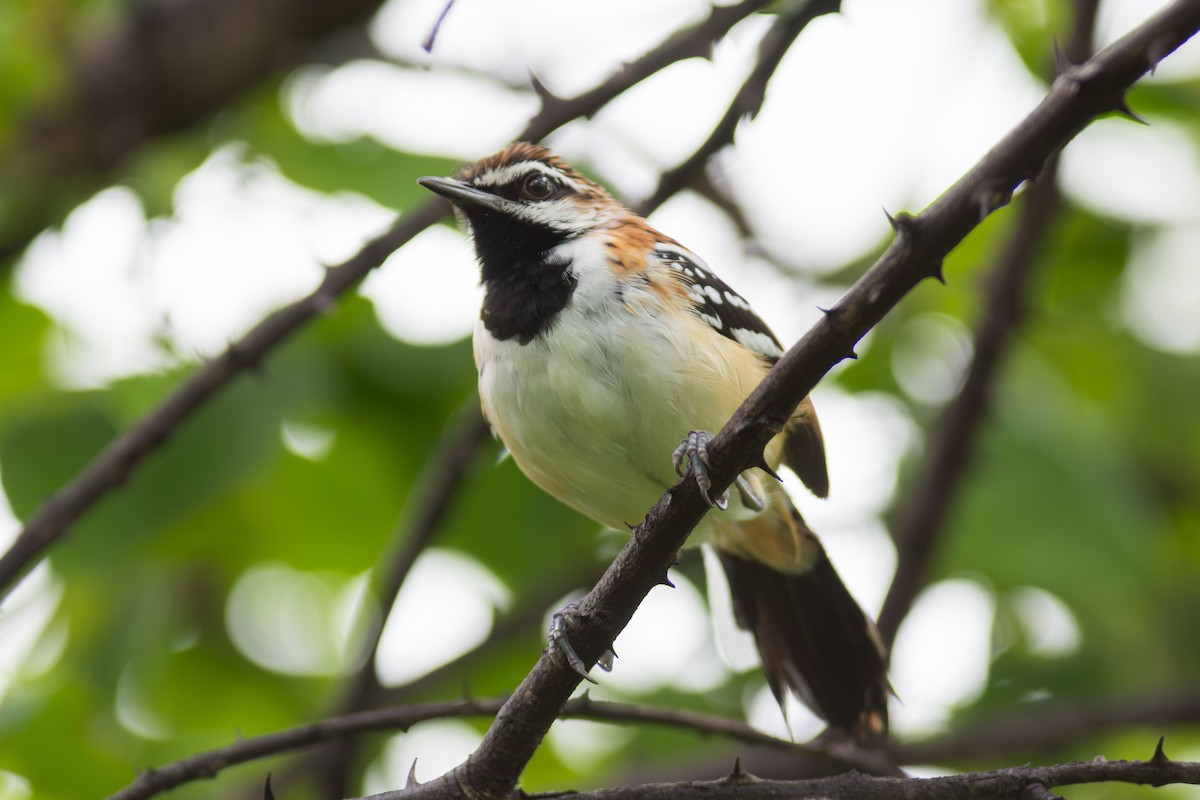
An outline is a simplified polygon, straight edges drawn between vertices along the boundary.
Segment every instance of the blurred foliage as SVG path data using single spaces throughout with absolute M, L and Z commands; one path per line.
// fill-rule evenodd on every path
M 273 563 L 346 581 L 371 569 L 394 547 L 390 534 L 423 498 L 411 491 L 445 429 L 474 394 L 470 343 L 424 348 L 398 342 L 381 328 L 369 302 L 352 296 L 273 353 L 261 370 L 238 378 L 183 426 L 131 481 L 84 517 L 50 558 L 60 600 L 39 642 L 0 700 L 0 769 L 25 778 L 38 800 L 64 800 L 115 791 L 143 769 L 250 736 L 321 718 L 335 708 L 340 686 L 338 669 L 305 675 L 282 674 L 255 663 L 232 641 L 226 616 L 230 592 L 249 569 Z M 1200 360 L 1155 350 L 1130 335 L 1111 314 L 1136 228 L 1068 205 L 1039 259 L 1027 323 L 1013 336 L 992 412 L 975 447 L 977 455 L 931 579 L 970 576 L 997 596 L 996 650 L 984 693 L 956 714 L 961 721 L 980 720 L 1038 696 L 1089 701 L 1199 684 L 1200 645 Z M 195 368 L 195 363 L 85 391 L 64 389 L 54 381 L 43 353 L 60 332 L 42 311 L 20 304 L 7 281 L 0 289 L 0 473 L 15 515 L 21 519 Z M 273 160 L 288 179 L 321 192 L 357 192 L 400 211 L 423 199 L 412 176 L 453 172 L 448 159 L 396 151 L 370 139 L 337 144 L 307 141 L 280 110 L 278 81 L 253 89 L 208 125 L 148 144 L 117 178 L 137 190 L 150 216 L 169 216 L 174 185 L 224 141 L 238 140 Z M 479 457 L 435 544 L 470 554 L 513 591 L 515 609 L 532 596 L 563 597 L 601 573 L 606 546 L 591 523 L 544 496 L 490 445 Z M 984 271 L 1012 231 L 1013 208 L 990 219 L 948 259 L 948 287 L 923 286 L 880 326 L 836 380 L 848 392 L 880 392 L 897 397 L 923 426 L 939 411 L 905 395 L 894 375 L 894 350 L 915 324 L 939 315 L 969 330 L 981 314 Z M 60 42 L 121 13 L 120 3 L 0 3 L 0 138 L 11 135 L 17 109 L 52 97 L 61 79 Z M 586 769 L 574 769 L 544 746 L 525 777 L 529 789 L 595 786 L 627 774 L 669 774 L 669 765 L 706 764 L 711 778 L 728 768 L 737 745 L 646 725 Z M 499 694 L 511 689 L 534 661 L 544 633 L 540 616 L 471 665 L 423 683 L 419 700 Z M 1065 602 L 1081 625 L 1082 647 L 1057 658 L 1037 653 L 1022 632 L 1010 601 L 1020 587 L 1042 588 Z M 1031 70 L 1044 71 L 1046 39 L 1065 24 L 1062 3 L 993 2 L 989 5 Z M 736 716 L 762 679 L 751 671 L 703 693 L 666 688 L 634 699 Z M 1045 763 L 1107 752 L 1148 756 L 1153 738 L 1140 729 L 1087 736 L 1056 751 L 1028 754 Z M 1194 84 L 1136 88 L 1133 107 L 1182 122 L 1200 142 Z M 228 797 L 256 790 L 265 772 L 287 768 L 274 759 L 175 791 L 175 798 Z M 309 459 L 289 450 L 280 431 L 293 422 L 333 432 L 328 453 Z M 1136 788 L 1106 787 L 1068 791 L 1071 798 L 1149 796 Z M 1197 751 L 1200 730 L 1171 730 L 1168 752 Z M 918 451 L 904 468 L 898 498 L 917 472 Z M 26 797 L 20 790 L 0 780 L 0 799 Z M 314 797 L 304 785 L 288 785 L 287 798 Z M 388 737 L 373 735 L 365 752 L 376 755 Z M 20 204 L 0 186 L 0 208 Z

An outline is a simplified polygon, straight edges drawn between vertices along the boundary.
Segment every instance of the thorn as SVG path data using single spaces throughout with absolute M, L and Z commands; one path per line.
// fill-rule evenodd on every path
M 528 74 L 531 87 L 536 95 L 542 103 L 543 107 L 563 103 L 562 99 L 549 90 L 536 74 L 532 70 L 528 70 Z
M 1155 766 L 1165 766 L 1170 763 L 1170 759 L 1165 755 L 1163 747 L 1165 736 L 1160 736 L 1157 742 L 1154 753 L 1149 763 Z
M 895 215 L 890 214 L 885 208 L 884 210 L 885 216 L 897 237 L 912 234 L 916 226 L 916 218 L 906 212 L 900 212 Z
M 851 349 L 843 357 L 844 360 L 858 360 L 859 356 L 855 350 Z
M 1063 800 L 1060 796 L 1053 793 L 1040 781 L 1034 781 L 1026 785 L 1021 795 L 1022 800 Z
M 670 588 L 676 588 L 675 584 L 669 579 L 668 573 L 664 573 L 662 577 L 659 580 L 659 585 L 664 585 Z
M 1012 190 L 1006 187 L 994 190 L 985 183 L 976 191 L 975 202 L 979 209 L 979 217 L 980 221 L 984 220 L 989 214 L 1009 203 L 1012 196 Z
M 1138 124 L 1149 126 L 1149 122 L 1131 110 L 1126 99 L 1123 95 L 1115 104 L 1111 111 L 1116 114 Z
M 944 273 L 944 261 L 940 259 L 935 262 L 935 263 L 929 274 L 930 277 L 943 285 L 946 285 L 946 279 Z
M 420 785 L 415 772 L 417 760 L 415 757 L 406 776 L 405 789 L 412 788 Z
M 1055 77 L 1059 77 L 1065 75 L 1075 64 L 1067 55 L 1056 35 L 1052 41 L 1052 45 Z
M 731 771 L 728 775 L 721 779 L 720 782 L 726 784 L 741 785 L 759 782 L 759 779 L 745 770 L 742 764 L 740 755 L 735 758 L 735 762 Z
M 271 773 L 268 772 L 265 780 L 263 792 L 263 800 L 275 800 L 271 786 Z
M 756 462 L 751 465 L 761 470 L 773 478 L 782 483 L 782 479 L 777 473 L 766 461 L 765 457 L 765 453 L 760 453 L 757 458 Z

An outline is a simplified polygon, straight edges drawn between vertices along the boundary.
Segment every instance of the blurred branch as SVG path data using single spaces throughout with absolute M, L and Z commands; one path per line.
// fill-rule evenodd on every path
M 134 783 L 109 796 L 108 800 L 142 800 L 194 781 L 213 778 L 225 768 L 373 731 L 406 731 L 416 724 L 430 720 L 494 716 L 507 698 L 486 700 L 468 700 L 382 708 L 341 715 L 307 725 L 260 736 L 239 739 L 232 744 L 143 772 Z M 768 746 L 782 752 L 822 761 L 841 771 L 855 769 L 876 774 L 896 774 L 895 768 L 880 754 L 856 750 L 850 747 L 825 749 L 796 743 L 766 734 L 740 721 L 713 715 L 643 705 L 593 700 L 585 695 L 568 702 L 563 709 L 561 717 L 619 723 L 644 723 L 688 730 L 705 735 L 717 735 L 754 745 Z
M 1129 725 L 1155 725 L 1200 721 L 1200 695 L 1188 692 L 1141 698 L 1130 698 L 1102 707 L 1060 705 L 1039 707 L 1036 711 L 980 724 L 928 742 L 893 746 L 888 752 L 897 763 L 944 763 L 978 756 L 994 758 L 997 752 L 1019 753 L 1069 740 L 1082 733 Z M 193 781 L 212 778 L 230 767 L 327 742 L 379 731 L 405 731 L 417 723 L 438 719 L 490 716 L 498 712 L 505 699 L 490 699 L 389 707 L 343 715 L 284 731 L 247 738 L 142 773 L 134 783 L 109 796 L 108 800 L 143 800 Z M 561 717 L 605 722 L 654 724 L 694 731 L 702 735 L 716 735 L 747 744 L 771 748 L 787 758 L 821 762 L 840 771 L 851 769 L 874 775 L 896 775 L 892 762 L 878 754 L 843 746 L 813 747 L 770 736 L 737 720 L 701 713 L 643 705 L 592 700 L 585 695 L 567 702 Z
M 1003 715 L 993 715 L 970 726 L 958 727 L 936 738 L 920 742 L 894 744 L 889 750 L 898 763 L 960 763 L 974 759 L 995 759 L 1003 754 L 1023 755 L 1056 747 L 1083 737 L 1092 738 L 1102 736 L 1116 729 L 1137 726 L 1150 727 L 1160 734 L 1167 725 L 1200 724 L 1200 694 L 1191 689 L 1086 703 L 1072 702 L 1050 702 L 1034 704 Z
M 1015 229 L 990 270 L 985 289 L 986 307 L 973 339 L 973 357 L 958 395 L 945 407 L 933 430 L 928 454 L 892 529 L 898 557 L 897 569 L 881 611 L 878 626 L 884 642 L 890 646 L 923 585 L 959 489 L 968 475 L 974 444 L 990 405 L 992 391 L 1014 332 L 1026 314 L 1026 296 L 1034 267 L 1062 204 L 1057 182 L 1058 156 L 1054 156 L 1024 193 Z M 1083 61 L 1091 54 L 1097 0 L 1076 0 L 1073 29 L 1066 45 L 1067 57 L 1073 61 Z M 1071 68 L 1071 64 L 1056 64 L 1056 69 Z
M 317 315 L 333 307 L 337 298 L 354 286 L 389 255 L 448 212 L 445 200 L 433 199 L 407 212 L 391 229 L 368 243 L 351 259 L 327 270 L 324 280 L 312 294 L 274 312 L 221 355 L 205 364 L 159 405 L 103 449 L 66 486 L 39 506 L 0 560 L 0 602 L 49 546 L 64 536 L 73 523 L 108 492 L 127 481 L 146 457 L 157 450 L 197 408 L 244 370 L 260 363 L 273 348 Z M 739 21 L 765 5 L 769 0 L 744 0 L 736 5 L 715 7 L 707 19 L 670 37 L 662 45 L 623 67 L 596 88 L 567 101 L 542 93 L 543 107 L 530 121 L 519 138 L 535 141 L 577 117 L 594 113 L 614 96 L 674 61 L 701 54 Z
M 1200 23 L 1200 0 L 1178 0 L 1085 64 L 1063 70 L 1037 108 L 919 216 L 901 215 L 894 219 L 896 239 L 873 267 L 778 362 L 710 445 L 712 491 L 722 492 L 739 472 L 763 462 L 762 448 L 777 434 L 794 409 L 831 367 L 853 354 L 854 345 L 922 279 L 941 276 L 943 258 L 991 212 L 1007 203 L 1016 187 L 1040 173 L 1050 158 L 1098 115 L 1124 108 L 1124 92 L 1149 69 L 1194 34 Z M 593 665 L 627 623 L 648 592 L 662 581 L 679 548 L 708 509 L 694 481 L 687 475 L 659 499 L 593 590 L 579 603 L 566 632 L 583 663 Z M 558 655 L 545 652 L 499 713 L 468 762 L 429 783 L 379 795 L 378 800 L 405 797 L 509 797 L 521 773 L 581 679 Z
M 839 12 L 841 0 L 813 0 L 802 4 L 791 4 L 786 11 L 780 13 L 773 25 L 760 42 L 758 58 L 753 69 L 738 91 L 729 107 L 706 141 L 685 161 L 663 174 L 655 190 L 636 210 L 644 216 L 687 185 L 690 178 L 705 165 L 714 154 L 733 141 L 737 126 L 745 118 L 754 119 L 761 110 L 765 98 L 767 86 L 792 44 L 812 19 L 821 15 Z
M 65 92 L 58 100 L 27 115 L 6 149 L 0 176 L 22 200 L 0 224 L 0 263 L 18 253 L 54 216 L 55 193 L 64 185 L 79 193 L 94 187 L 148 140 L 188 128 L 225 106 L 259 80 L 308 59 L 314 45 L 336 30 L 365 22 L 381 4 L 381 0 L 349 0 L 335 4 L 318 0 L 165 0 L 126 4 L 129 12 L 122 23 L 74 54 Z
M 429 460 L 410 494 L 407 507 L 415 510 L 410 521 L 398 527 L 392 538 L 392 547 L 395 551 L 385 575 L 375 591 L 376 601 L 362 617 L 362 649 L 358 662 L 360 668 L 345 681 L 335 714 L 343 715 L 369 707 L 369 698 L 381 688 L 376 671 L 376 659 L 384 624 L 408 575 L 420 554 L 426 549 L 441 526 L 480 451 L 489 438 L 489 428 L 481 413 L 477 399 L 473 398 L 454 425 L 443 434 L 437 450 Z M 353 739 L 341 738 L 315 761 L 312 773 L 325 787 L 324 796 L 340 797 L 345 795 L 349 784 L 349 770 L 357 751 Z
M 370 692 L 357 709 L 346 708 L 339 717 L 368 709 L 400 708 L 412 706 L 416 700 L 440 693 L 443 697 L 462 691 L 469 683 L 468 678 L 480 663 L 488 659 L 495 660 L 498 649 L 519 639 L 522 647 L 534 646 L 544 638 L 547 609 L 570 591 L 594 577 L 594 570 L 590 566 L 586 569 L 558 571 L 531 589 L 537 593 L 522 592 L 520 605 L 499 617 L 493 625 L 487 637 L 473 648 L 418 678 L 398 686 L 381 686 L 374 678 L 370 682 Z M 277 792 L 298 780 L 306 773 L 319 772 L 324 769 L 326 756 L 318 755 L 312 759 L 301 760 L 280 771 L 272 772 L 272 780 Z M 255 782 L 252 793 L 242 795 L 257 800 L 261 797 L 261 787 Z M 345 741 L 340 735 L 326 740 L 335 743 Z M 354 746 L 361 748 L 361 738 Z M 327 757 L 337 758 L 336 752 Z M 366 729 L 352 733 L 366 733 Z

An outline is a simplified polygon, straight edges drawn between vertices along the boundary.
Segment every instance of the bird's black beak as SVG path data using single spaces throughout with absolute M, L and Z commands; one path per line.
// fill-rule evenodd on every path
M 510 201 L 474 187 L 466 183 L 454 179 L 435 177 L 422 177 L 417 180 L 418 184 L 444 197 L 452 203 L 462 208 L 476 206 L 500 212 L 504 212 Z

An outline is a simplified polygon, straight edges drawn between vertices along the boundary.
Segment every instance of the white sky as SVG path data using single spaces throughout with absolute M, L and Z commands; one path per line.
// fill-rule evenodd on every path
M 1037 103 L 1043 91 L 985 17 L 983 0 L 846 0 L 843 14 L 814 21 L 778 71 L 760 118 L 743 124 L 718 176 L 758 226 L 761 247 L 789 265 L 819 274 L 867 253 L 888 235 L 882 209 L 919 211 Z M 47 310 L 66 332 L 46 349 L 55 377 L 65 386 L 90 386 L 222 349 L 271 309 L 314 288 L 322 265 L 343 259 L 392 219 L 392 212 L 356 195 L 325 196 L 290 184 L 271 163 L 235 145 L 220 149 L 179 185 L 172 218 L 147 220 L 134 193 L 120 186 L 100 192 L 32 245 L 15 274 L 18 296 Z M 510 89 L 532 72 L 559 95 L 581 91 L 706 9 L 701 1 L 570 3 L 459 1 L 445 21 L 432 56 L 418 48 L 445 0 L 391 1 L 371 29 L 381 49 L 415 68 L 373 61 L 301 70 L 289 81 L 284 106 L 303 133 L 334 142 L 369 135 L 395 147 L 472 160 L 505 144 L 537 106 L 529 94 Z M 1117 298 L 1121 321 L 1149 345 L 1177 352 L 1200 352 L 1200 280 L 1192 267 L 1200 232 L 1200 174 L 1190 136 L 1164 120 L 1148 128 L 1115 121 L 1092 126 L 1066 151 L 1063 182 L 1072 198 L 1103 214 L 1147 225 Z M 696 59 L 666 69 L 586 122 L 574 123 L 549 139 L 566 158 L 587 161 L 614 190 L 634 200 L 652 189 L 659 170 L 682 159 L 708 132 L 749 67 L 766 20 L 753 19 L 735 29 L 708 61 Z M 895 561 L 879 516 L 890 500 L 901 455 L 919 443 L 913 424 L 895 401 L 823 388 L 815 395 L 830 446 L 834 495 L 826 504 L 795 491 L 852 589 L 868 608 L 877 611 Z M 976 693 L 986 671 L 994 598 L 979 584 L 954 580 L 928 590 L 897 644 L 892 675 L 906 703 L 895 715 L 897 729 L 927 730 Z M 284 672 L 328 673 L 346 657 L 336 631 L 360 590 L 350 576 L 304 576 L 281 564 L 264 564 L 244 576 L 230 601 L 230 628 L 248 657 Z M 479 302 L 473 260 L 462 236 L 437 227 L 394 256 L 364 286 L 389 334 L 417 344 L 447 342 L 468 335 Z M 786 343 L 798 337 L 833 298 L 747 254 L 729 222 L 697 196 L 683 195 L 666 204 L 651 221 L 701 254 L 772 323 Z M 623 689 L 664 676 L 637 663 L 689 670 L 676 656 L 713 646 L 696 589 L 685 587 L 649 602 L 625 636 L 612 686 Z M 904 388 L 919 402 L 940 403 L 953 391 L 968 351 L 956 322 L 930 317 L 898 373 L 925 377 Z M 327 634 L 316 651 L 253 643 L 274 625 L 283 636 L 290 624 L 277 604 L 245 615 L 249 598 L 286 592 L 317 608 Z M 428 637 L 421 664 L 404 663 L 388 629 L 378 670 L 397 681 L 439 664 L 470 643 L 445 640 L 446 624 L 428 628 L 407 610 L 409 585 L 397 617 Z M 1031 588 L 1028 617 L 1049 654 L 1079 639 L 1068 612 Z M 1154 11 L 1159 2 L 1103 2 L 1102 39 L 1108 41 Z M 479 620 L 469 628 L 481 638 L 507 590 L 497 584 L 459 609 L 451 592 L 443 611 Z M 413 578 L 430 584 L 483 567 L 429 554 Z M 1172 80 L 1200 72 L 1195 44 L 1168 60 L 1153 80 Z M 398 739 L 375 776 L 407 773 L 411 739 Z M 449 722 L 445 739 L 466 746 L 474 739 Z M 951 643 L 935 633 L 949 626 L 965 633 Z M 0 635 L 15 625 L 16 613 L 0 619 Z M 551 743 L 572 741 L 569 730 L 551 736 Z

